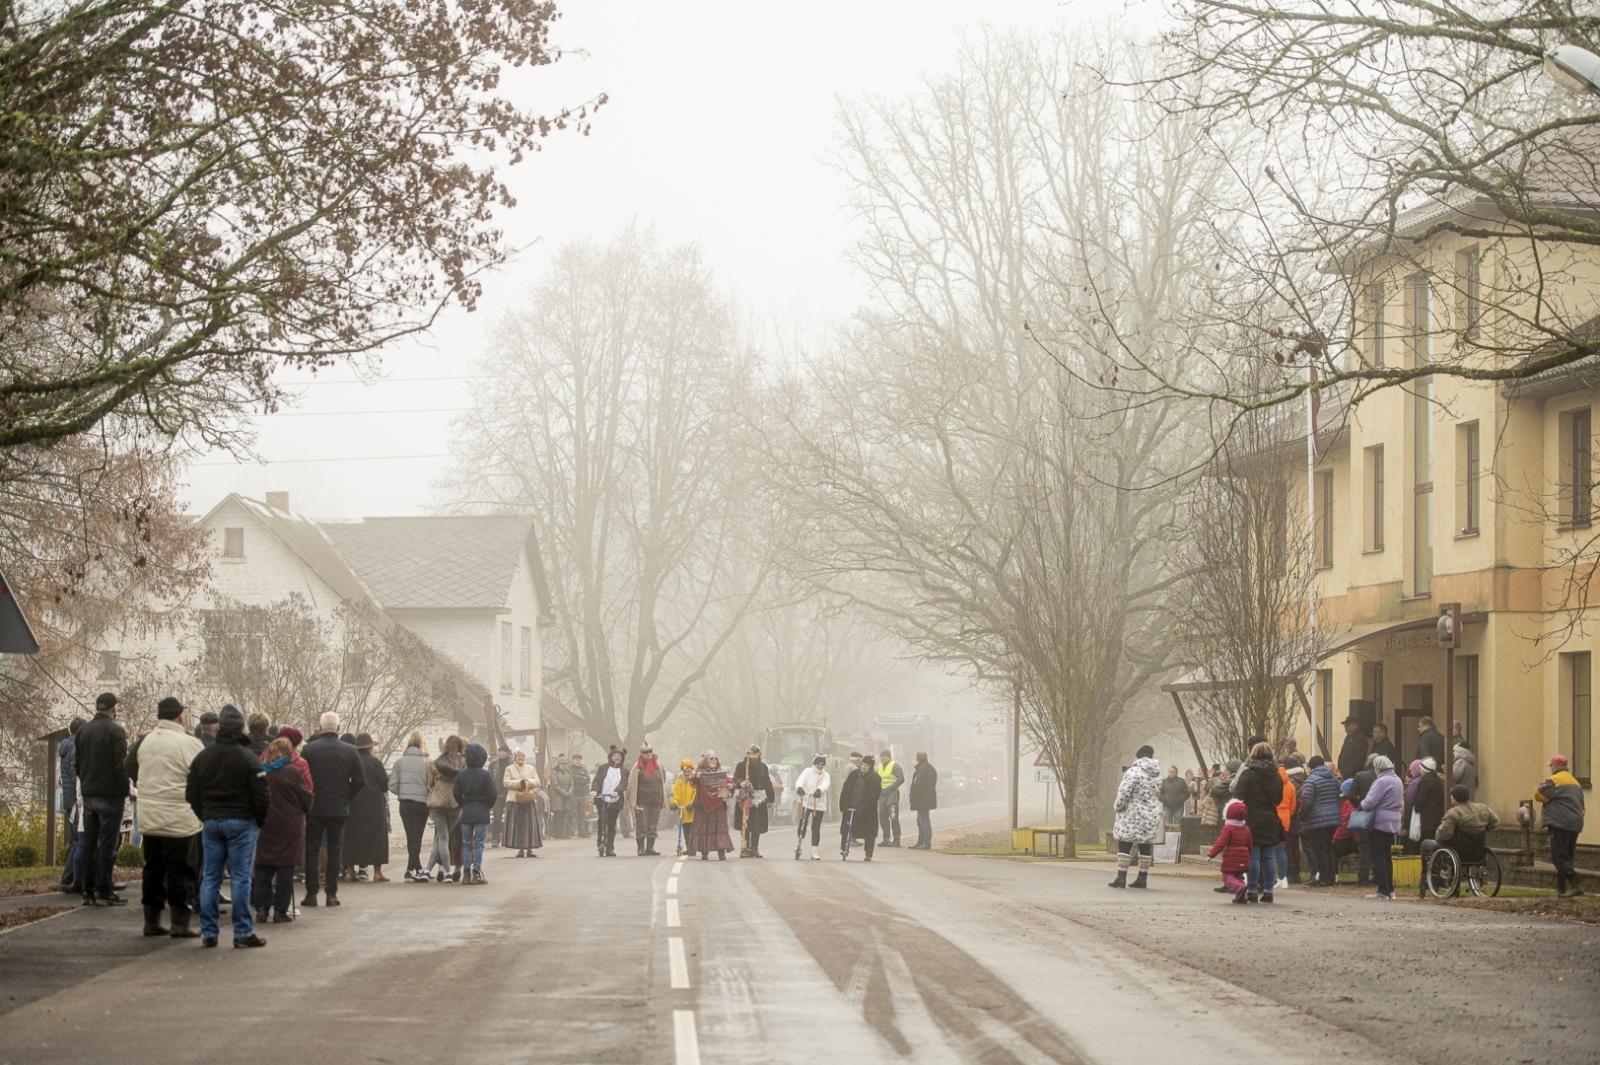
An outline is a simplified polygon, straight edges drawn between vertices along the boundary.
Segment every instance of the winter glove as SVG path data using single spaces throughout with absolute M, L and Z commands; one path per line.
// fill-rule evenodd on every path
M 813 797 L 819 799 L 821 798 L 823 794 L 820 788 L 813 791 Z

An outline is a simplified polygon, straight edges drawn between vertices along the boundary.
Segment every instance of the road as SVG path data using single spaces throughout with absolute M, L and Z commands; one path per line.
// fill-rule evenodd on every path
M 267 949 L 203 951 L 196 942 L 141 938 L 137 908 L 81 910 L 0 936 L 0 1062 L 426 1062 L 808 1063 L 836 1060 L 1012 1063 L 1147 1063 L 1154 1054 L 1180 1052 L 1186 1065 L 1279 1061 L 1302 1054 L 1372 1063 L 1441 1059 L 1453 1063 L 1599 1062 L 1600 930 L 1578 925 L 1289 890 L 1274 907 L 1232 907 L 1205 882 L 1157 876 L 1147 892 L 1107 890 L 1105 868 L 883 849 L 875 861 L 794 861 L 780 831 L 760 861 L 620 857 L 601 861 L 586 841 L 554 841 L 536 861 L 490 852 L 487 886 L 347 884 L 341 908 L 309 910 L 293 925 L 266 926 Z

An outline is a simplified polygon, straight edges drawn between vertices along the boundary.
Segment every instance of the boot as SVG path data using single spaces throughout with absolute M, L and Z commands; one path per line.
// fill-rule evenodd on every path
M 643 838 L 638 838 L 636 841 L 636 856 L 644 856 L 645 852 L 645 844 Z
M 1127 869 L 1123 868 L 1118 871 L 1115 879 L 1107 885 L 1113 888 L 1127 888 Z
M 1148 872 L 1141 869 L 1138 873 L 1134 881 L 1126 885 L 1131 888 L 1143 889 L 1147 887 Z
M 172 917 L 170 934 L 171 938 L 197 938 L 201 934 L 198 930 L 191 927 L 193 915 L 191 911 L 180 914 L 174 913 Z
M 162 907 L 144 906 L 144 924 L 143 935 L 148 936 L 161 936 L 169 934 L 169 930 L 161 925 Z
M 1573 876 L 1567 880 L 1567 884 L 1566 889 L 1558 892 L 1558 897 L 1563 899 L 1576 898 L 1584 895 L 1577 877 Z
M 1247 904 L 1246 889 L 1241 889 L 1233 895 L 1232 902 L 1235 904 Z
M 645 856 L 658 856 L 658 852 L 656 849 L 656 840 L 652 838 L 646 841 L 644 853 Z

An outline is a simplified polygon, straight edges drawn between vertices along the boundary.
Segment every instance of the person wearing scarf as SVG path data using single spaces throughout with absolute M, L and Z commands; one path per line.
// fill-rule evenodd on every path
M 517 849 L 516 857 L 538 857 L 533 851 L 542 846 L 538 792 L 540 781 L 536 768 L 527 762 L 525 752 L 517 747 L 503 774 L 502 786 L 507 794 L 502 846 Z
M 732 795 L 732 786 L 714 751 L 706 749 L 693 776 L 695 791 L 693 819 L 688 828 L 688 852 L 700 854 L 702 860 L 707 860 L 710 851 L 716 851 L 720 860 L 725 860 L 727 851 L 733 848 L 728 828 L 728 802 Z
M 277 738 L 287 739 L 291 746 L 291 765 L 300 773 L 306 784 L 308 790 L 314 791 L 314 783 L 309 764 L 303 758 L 298 751 L 303 741 L 303 733 L 298 729 L 292 726 L 284 726 L 279 731 Z M 267 752 L 263 751 L 261 756 L 264 764 Z
M 459 824 L 460 810 L 453 793 L 455 780 L 464 764 L 465 740 L 457 734 L 445 738 L 441 756 L 430 763 L 427 776 L 429 789 L 427 803 L 434 830 L 433 847 L 424 875 L 436 875 L 437 882 L 442 883 L 447 879 L 455 880 L 459 878 L 459 871 L 452 872 L 451 865 L 452 855 L 451 838 Z
M 609 751 L 607 761 L 597 768 L 590 787 L 590 793 L 596 802 L 597 822 L 596 836 L 598 857 L 615 857 L 615 839 L 618 819 L 624 807 L 630 774 L 624 764 L 626 750 L 613 746 Z
M 639 755 L 626 787 L 627 806 L 633 810 L 637 850 L 639 856 L 653 856 L 659 853 L 656 849 L 658 820 L 666 798 L 665 774 L 651 745 L 647 741 L 641 745 Z
M 293 743 L 280 733 L 260 755 L 270 795 L 266 821 L 259 834 L 255 853 L 251 903 L 255 909 L 257 922 L 267 923 L 270 909 L 273 924 L 292 921 L 289 911 L 293 896 L 295 868 L 304 858 L 306 817 L 313 805 L 313 791 L 296 767 Z

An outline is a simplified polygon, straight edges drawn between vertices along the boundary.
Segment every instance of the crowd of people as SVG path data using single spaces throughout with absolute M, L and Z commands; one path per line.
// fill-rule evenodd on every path
M 1240 904 L 1274 902 L 1274 890 L 1304 883 L 1313 888 L 1337 886 L 1341 858 L 1356 857 L 1356 886 L 1373 888 L 1368 899 L 1395 899 L 1394 851 L 1428 860 L 1438 848 L 1470 842 L 1475 852 L 1500 821 L 1492 807 L 1476 801 L 1476 762 L 1466 741 L 1458 736 L 1453 744 L 1449 782 L 1445 777 L 1445 739 L 1428 716 L 1418 721 L 1416 754 L 1400 776 L 1398 752 L 1382 724 L 1366 731 L 1355 717 L 1345 720 L 1346 738 L 1333 764 L 1317 754 L 1305 759 L 1291 738 L 1279 754 L 1262 735 L 1249 738 L 1245 759 L 1219 764 L 1201 776 L 1179 777 L 1175 766 L 1163 778 L 1152 747 L 1142 746 L 1121 779 L 1115 801 L 1114 837 L 1118 842 L 1118 869 L 1112 888 L 1146 888 L 1153 857 L 1153 844 L 1165 825 L 1178 823 L 1191 806 L 1200 815 L 1202 831 L 1216 830 L 1207 858 L 1222 857 L 1223 891 Z M 1558 896 L 1571 899 L 1583 894 L 1575 864 L 1576 841 L 1584 823 L 1584 791 L 1569 771 L 1566 757 L 1558 754 L 1549 760 L 1550 775 L 1534 791 L 1541 829 L 1548 833 Z
M 127 810 L 144 859 L 141 888 L 145 935 L 195 938 L 216 947 L 226 907 L 236 948 L 266 945 L 255 925 L 295 920 L 295 881 L 304 881 L 300 908 L 340 906 L 339 884 L 359 880 L 388 881 L 391 794 L 407 841 L 406 883 L 483 885 L 485 847 L 505 847 L 518 858 L 536 858 L 547 834 L 559 838 L 588 835 L 591 809 L 598 856 L 615 858 L 618 833 L 635 836 L 637 856 L 654 856 L 664 815 L 677 819 L 678 852 L 725 859 L 738 842 L 739 856 L 758 859 L 778 792 L 757 744 L 729 769 L 708 749 L 697 762 L 684 759 L 673 779 L 647 742 L 633 760 L 618 746 L 590 773 L 579 754 L 559 755 L 545 782 L 524 751 L 501 746 L 493 759 L 485 746 L 451 734 L 434 758 L 421 731 L 413 731 L 391 768 L 376 757 L 371 735 L 341 733 L 338 713 L 323 713 L 314 736 L 227 705 L 189 725 L 188 709 L 175 697 L 160 700 L 155 725 L 129 742 L 115 693 L 98 695 L 93 719 L 74 721 L 58 750 L 69 835 L 60 888 L 82 896 L 84 905 L 127 906 L 112 872 Z M 908 778 L 889 750 L 877 757 L 855 752 L 839 795 L 842 857 L 859 845 L 870 862 L 876 845 L 901 846 L 898 803 Z M 819 859 L 820 833 L 833 793 L 825 755 L 797 775 L 793 802 L 801 840 L 809 828 L 812 859 Z M 915 849 L 930 849 L 938 773 L 920 751 L 907 789 L 919 828 Z M 431 824 L 433 845 L 424 862 L 422 844 Z

